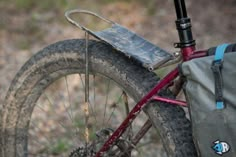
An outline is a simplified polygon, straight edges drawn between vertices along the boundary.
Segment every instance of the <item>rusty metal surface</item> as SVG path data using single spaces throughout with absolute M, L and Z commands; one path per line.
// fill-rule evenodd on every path
M 67 19 L 71 23 L 84 31 L 88 32 L 91 35 L 103 41 L 112 46 L 117 50 L 124 54 L 130 58 L 135 60 L 142 64 L 142 66 L 150 70 L 154 70 L 173 58 L 171 54 L 160 48 L 148 41 L 139 36 L 133 32 L 120 25 L 109 20 L 95 13 L 85 10 L 75 9 L 77 10 L 71 10 L 66 12 L 65 15 Z M 72 14 L 76 14 L 74 13 L 79 13 L 88 14 L 99 18 L 102 20 L 112 25 L 108 28 L 104 30 L 95 32 L 85 27 L 81 24 L 80 23 L 73 20 L 70 16 Z

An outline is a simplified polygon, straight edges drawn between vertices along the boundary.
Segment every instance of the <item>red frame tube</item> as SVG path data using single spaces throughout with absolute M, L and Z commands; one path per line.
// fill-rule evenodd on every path
M 184 101 L 177 100 L 166 98 L 165 98 L 158 96 L 153 96 L 152 99 L 153 100 L 164 102 L 176 105 L 184 107 L 187 107 L 187 103 Z
M 172 71 L 161 80 L 151 91 L 138 102 L 122 123 L 109 138 L 105 143 L 102 148 L 98 151 L 95 157 L 101 157 L 103 153 L 107 151 L 112 144 L 121 136 L 126 129 L 133 121 L 137 116 L 142 109 L 149 100 L 153 100 L 170 103 L 173 104 L 185 107 L 187 107 L 187 103 L 183 101 L 170 99 L 165 98 L 157 96 L 155 96 L 161 89 L 173 81 L 179 74 L 178 68 L 176 68 Z M 186 47 L 181 49 L 181 52 L 183 57 L 183 61 L 187 61 L 192 59 L 194 58 L 198 58 L 206 56 L 206 51 L 195 51 L 195 46 L 189 46 L 191 47 Z
M 175 69 L 162 79 L 151 91 L 138 102 L 126 118 L 122 123 L 109 138 L 105 143 L 101 149 L 97 152 L 96 157 L 101 157 L 102 154 L 109 149 L 109 148 L 122 134 L 126 129 L 132 122 L 137 116 L 141 110 L 150 99 L 156 94 L 164 87 L 172 81 L 178 76 L 179 72 L 178 73 L 178 68 L 175 68 Z
M 187 61 L 190 60 L 190 56 L 197 53 L 195 51 L 195 46 L 189 46 L 191 47 L 186 47 L 181 49 L 182 57 L 183 57 L 183 61 Z
M 123 134 L 126 129 L 133 121 L 148 101 L 152 100 L 170 103 L 172 104 L 179 105 L 185 107 L 187 107 L 187 103 L 183 101 L 170 99 L 165 98 L 157 96 L 156 96 L 160 90 L 170 83 L 177 77 L 179 73 L 178 68 L 176 68 L 172 71 L 161 80 L 151 91 L 138 102 L 122 123 L 109 138 L 105 143 L 102 148 L 98 151 L 95 157 L 101 157 L 103 153 L 107 151 L 112 144 Z M 194 58 L 198 58 L 206 56 L 206 51 L 195 51 L 195 46 L 191 46 L 187 47 L 181 48 L 182 57 L 184 62 L 190 60 Z
M 199 50 L 201 51 L 196 51 L 191 55 L 187 57 L 187 60 L 191 60 L 197 58 L 199 58 L 207 56 L 207 51 L 205 50 Z

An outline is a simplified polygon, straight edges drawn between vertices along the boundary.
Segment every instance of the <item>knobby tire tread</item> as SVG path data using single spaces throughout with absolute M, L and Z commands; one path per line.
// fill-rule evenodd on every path
M 32 107 L 26 107 L 24 104 L 36 101 L 37 98 L 40 93 L 39 90 L 43 91 L 46 85 L 51 83 L 61 76 L 69 73 L 73 73 L 79 69 L 76 68 L 80 67 L 80 72 L 84 67 L 85 63 L 84 59 L 85 53 L 85 40 L 75 39 L 57 42 L 45 48 L 35 55 L 22 67 L 13 80 L 6 97 L 1 113 L 0 120 L 1 133 L 0 137 L 1 143 L 0 152 L 0 156 L 5 157 L 23 156 L 23 148 L 17 146 L 15 148 L 15 143 L 18 143 L 24 135 L 24 130 L 14 129 L 26 126 L 19 119 L 29 122 L 29 120 L 21 116 L 32 112 Z M 126 89 L 128 93 L 132 93 L 133 98 L 137 101 L 149 91 L 159 80 L 155 73 L 149 71 L 121 54 L 105 43 L 97 41 L 89 41 L 90 62 L 92 62 L 92 71 L 97 71 L 104 74 L 113 79 L 125 89 Z M 186 117 L 183 108 L 164 103 L 152 102 L 145 107 L 144 110 L 148 115 L 157 131 L 160 135 L 171 157 L 197 157 L 192 138 L 190 121 Z M 167 91 L 163 91 L 165 96 L 171 97 L 171 93 Z M 100 64 L 100 68 L 95 66 Z M 36 85 L 38 89 L 33 89 Z M 13 130 L 9 130 L 12 126 Z M 16 153 L 16 148 L 19 149 Z M 107 68 L 101 68 L 102 66 Z

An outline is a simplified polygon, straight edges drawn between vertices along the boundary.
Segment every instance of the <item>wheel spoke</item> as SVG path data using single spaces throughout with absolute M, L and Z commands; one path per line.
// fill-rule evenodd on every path
M 46 142 L 50 145 L 52 143 L 47 139 L 51 139 L 50 138 L 43 134 L 42 136 L 43 136 Z M 31 125 L 35 128 L 40 129 L 38 130 L 42 131 L 41 128 L 38 127 L 35 123 L 31 122 Z
M 110 78 L 108 81 L 107 90 L 106 88 L 106 93 L 105 106 L 103 117 L 103 119 L 102 126 L 105 127 L 104 124 L 105 124 L 104 121 L 105 123 L 106 111 L 108 101 L 108 97 L 110 86 Z
M 64 112 L 67 113 L 68 118 L 72 123 L 72 128 L 67 126 L 67 124 L 59 120 L 55 120 L 58 126 L 64 129 L 64 131 L 70 136 L 64 137 L 68 139 L 70 138 L 77 147 L 82 145 L 86 150 L 86 147 L 90 147 L 90 141 L 94 139 L 90 136 L 100 129 L 104 129 L 104 127 L 107 127 L 115 129 L 115 123 L 110 123 L 114 116 L 114 122 L 122 121 L 121 116 L 125 116 L 129 114 L 130 110 L 130 104 L 128 96 L 126 92 L 122 90 L 115 87 L 111 80 L 96 78 L 95 75 L 92 75 L 92 85 L 89 89 L 94 92 L 91 96 L 93 96 L 93 103 L 82 104 L 82 110 L 78 112 L 83 113 L 83 115 L 79 114 L 79 119 L 82 120 L 80 116 L 84 115 L 85 119 L 87 114 L 91 114 L 94 118 L 95 121 L 92 121 L 92 124 L 88 124 L 91 122 L 85 120 L 84 124 L 75 124 L 77 120 L 73 115 L 78 115 L 73 108 L 72 103 L 72 99 L 70 91 L 71 89 L 69 85 L 71 78 L 66 76 L 63 78 L 65 83 L 66 87 L 65 95 L 67 96 L 68 104 L 64 103 L 62 104 L 64 108 Z M 47 143 L 45 148 L 38 149 L 38 152 L 32 152 L 36 154 L 43 149 L 43 153 L 48 152 L 49 156 L 54 152 L 51 150 L 54 146 L 57 147 L 58 142 L 54 142 L 46 139 L 55 138 L 49 134 L 50 138 L 44 137 L 46 144 Z M 44 92 L 43 94 L 45 98 L 43 100 L 47 101 L 51 109 L 55 109 L 55 104 L 53 103 L 55 98 L 50 96 L 50 98 L 48 92 Z M 133 130 L 132 126 L 129 126 L 123 138 L 129 140 L 126 142 L 130 141 L 133 135 Z M 104 100 L 105 102 L 103 106 L 103 112 L 99 112 L 99 109 L 102 109 L 101 106 L 99 108 L 96 104 L 96 95 L 95 94 L 100 91 L 101 96 L 98 98 L 98 102 Z M 81 79 L 79 88 L 82 87 L 83 92 L 85 88 L 84 79 L 84 75 L 78 74 L 80 81 Z M 131 148 L 129 151 L 128 149 L 122 154 L 128 157 L 131 156 Z M 44 112 L 51 112 L 46 109 L 40 105 L 36 105 L 40 110 Z M 152 142 L 146 142 L 145 144 L 141 145 L 134 149 L 143 148 Z M 100 115 L 99 119 L 96 118 L 95 111 L 96 106 Z M 101 121 L 99 129 L 95 128 L 96 125 L 98 125 L 97 120 Z M 95 91 L 97 86 L 103 90 Z M 112 104 L 110 101 L 116 97 L 115 101 Z M 96 84 L 96 81 L 102 81 L 98 84 Z M 105 86 L 101 86 L 100 83 L 104 83 Z M 34 138 L 34 141 L 41 143 Z M 90 113 L 86 113 L 88 108 Z M 71 130 L 73 127 L 74 131 L 72 133 Z M 84 129 L 80 129 L 80 127 L 84 127 Z M 139 153 L 143 153 L 139 149 Z M 79 142 L 84 140 L 84 143 Z M 93 127 L 91 129 L 89 125 Z M 109 104 L 111 103 L 111 107 Z M 52 113 L 56 115 L 56 113 Z M 98 104 L 102 103 L 97 103 Z
M 155 74 L 144 69 L 130 62 L 114 51 L 117 51 L 103 42 L 95 41 L 88 42 L 88 33 L 85 41 L 76 39 L 58 42 L 44 49 L 37 54 L 20 69 L 13 81 L 7 92 L 3 108 L 7 112 L 2 112 L 2 116 L 4 121 L 3 130 L 8 131 L 9 128 L 14 130 L 19 129 L 27 130 L 26 134 L 28 138 L 19 131 L 15 133 L 9 132 L 2 142 L 6 148 L 3 153 L 10 157 L 16 154 L 21 157 L 28 153 L 29 156 L 44 157 L 61 157 L 77 151 L 79 152 L 79 156 L 94 156 L 92 154 L 97 152 L 111 135 L 116 128 L 120 125 L 132 108 L 134 104 L 148 88 L 152 86 L 154 82 L 159 80 L 154 78 Z M 123 151 L 123 155 L 128 157 L 133 149 L 132 142 L 133 136 L 130 141 L 131 133 L 136 135 L 140 128 L 147 118 L 140 114 L 132 123 L 132 127 L 128 126 L 124 134 L 123 133 L 104 155 L 107 156 L 116 156 Z M 148 145 L 148 140 L 155 136 L 146 136 L 139 141 L 146 144 L 146 148 L 153 149 L 155 154 L 155 149 L 151 148 L 154 144 Z M 153 156 L 153 151 L 146 152 L 145 145 L 140 148 L 144 150 L 143 156 Z M 175 127 L 175 123 L 166 123 L 171 132 Z M 134 151 L 131 156 L 137 157 L 141 155 Z M 128 153 L 124 154 L 127 146 L 131 147 Z M 165 114 L 168 115 L 175 111 L 174 108 Z M 90 154 L 83 154 L 87 147 Z M 158 115 L 151 116 L 158 121 Z M 177 114 L 176 122 L 181 122 L 178 116 Z M 172 134 L 174 138 L 178 138 L 176 134 Z M 152 81 L 148 78 L 142 76 L 150 76 Z M 17 128 L 15 127 L 25 126 L 25 128 Z M 157 127 L 157 131 L 164 129 Z M 157 147 L 163 148 L 158 143 Z M 23 139 L 15 139 L 19 137 Z M 128 133 L 128 138 L 125 137 Z M 16 143 L 11 141 L 17 141 Z M 29 150 L 26 150 L 28 146 Z
M 90 147 L 90 141 L 93 140 L 92 135 L 93 134 L 100 129 L 107 127 L 115 129 L 115 125 L 110 121 L 114 119 L 115 121 L 119 122 L 122 120 L 121 116 L 125 116 L 129 114 L 130 110 L 130 104 L 128 96 L 126 92 L 122 90 L 115 87 L 111 80 L 106 78 L 102 78 L 103 80 L 92 75 L 91 80 L 92 78 L 92 85 L 89 89 L 93 92 L 92 97 L 93 101 L 87 103 L 89 104 L 82 104 L 82 109 L 79 113 L 83 113 L 86 119 L 87 114 L 91 114 L 94 119 L 90 125 L 88 120 L 81 124 L 75 124 L 77 120 L 73 115 L 78 115 L 73 108 L 71 93 L 71 89 L 69 83 L 72 78 L 66 76 L 63 78 L 65 83 L 66 88 L 65 95 L 67 96 L 68 104 L 64 103 L 62 104 L 64 108 L 63 110 L 67 113 L 68 118 L 72 123 L 72 127 L 68 127 L 66 123 L 61 122 L 60 120 L 56 120 L 57 125 L 62 128 L 69 136 L 65 138 L 70 138 L 77 147 L 82 145 L 83 148 Z M 51 149 L 55 146 L 57 147 L 58 142 L 51 142 L 50 144 L 48 140 L 46 141 L 48 147 L 43 148 L 34 154 L 36 154 L 43 149 L 43 153 L 48 152 L 49 156 L 54 152 Z M 55 109 L 55 105 L 51 95 L 50 98 L 48 93 L 44 92 L 43 94 L 51 109 Z M 133 135 L 133 130 L 132 126 L 129 126 L 126 132 L 122 138 L 126 139 L 130 141 Z M 99 107 L 96 105 L 96 93 L 100 91 L 100 97 L 98 101 L 104 100 L 105 102 L 103 106 L 103 112 L 99 112 L 99 109 L 102 109 L 101 106 Z M 85 91 L 85 86 L 84 75 L 78 74 L 80 80 L 80 84 L 79 89 Z M 142 149 L 143 147 L 147 146 L 152 142 L 147 142 L 134 149 Z M 131 150 L 127 150 L 122 154 L 128 157 L 131 156 Z M 44 112 L 50 112 L 44 109 L 44 107 L 37 105 L 40 110 Z M 95 127 L 98 125 L 97 120 L 102 122 L 100 128 Z M 98 120 L 96 117 L 95 111 L 101 115 Z M 112 104 L 110 101 L 116 97 L 115 101 Z M 96 90 L 97 86 L 103 90 Z M 96 81 L 102 81 L 97 84 L 96 85 Z M 98 112 L 96 111 L 95 107 L 98 107 Z M 82 117 L 76 117 L 81 120 Z M 104 82 L 104 86 L 100 85 Z M 84 129 L 80 129 L 80 127 L 84 127 Z M 45 137 L 42 139 L 50 139 Z M 71 132 L 72 128 L 75 131 Z M 79 142 L 84 140 L 84 143 Z M 139 150 L 139 153 L 144 153 Z M 91 129 L 89 125 L 93 127 Z M 90 112 L 87 111 L 89 108 Z M 98 105 L 102 103 L 97 103 Z M 39 145 L 40 142 L 37 141 Z M 111 107 L 109 104 L 111 103 Z M 118 112 L 122 112 L 121 114 Z M 33 140 L 36 141 L 36 139 Z
M 67 76 L 63 77 L 65 78 L 66 85 L 68 100 L 69 100 L 68 104 L 69 102 L 70 114 L 68 110 L 68 112 L 70 115 L 72 122 L 73 124 L 73 118 L 74 120 L 72 110 L 71 99 L 69 90 L 68 85 L 68 83 Z
M 75 137 L 78 137 L 78 133 L 80 136 L 83 136 L 79 131 L 77 127 L 73 127 L 75 130 L 75 134 L 69 134 L 74 141 L 78 144 L 78 142 Z M 62 122 L 56 121 L 57 124 L 62 127 L 65 131 L 69 133 L 70 132 L 72 131 L 70 130 L 68 130 L 70 129 L 65 126 L 63 125 L 65 124 L 60 123 Z M 42 109 L 44 108 L 39 105 L 35 106 L 38 107 L 41 111 L 46 112 L 48 112 L 44 109 Z M 41 128 L 37 127 L 39 130 L 43 132 Z
M 76 138 L 73 137 L 78 137 L 76 135 L 78 135 L 79 131 L 79 128 L 76 126 L 75 126 L 75 125 L 73 121 L 72 120 L 72 125 L 73 127 L 74 125 L 75 127 L 72 128 L 75 129 L 75 131 L 74 129 L 75 135 L 73 136 L 72 135 L 74 134 L 71 134 L 71 137 L 74 138 L 72 139 L 76 141 L 77 144 L 77 142 Z M 48 94 L 44 93 L 44 95 L 46 98 L 50 106 L 53 108 L 54 105 L 53 104 L 51 100 L 49 99 Z M 60 122 L 56 121 L 58 124 L 68 132 L 70 132 L 70 131 L 67 127 L 63 126 L 65 125 Z M 43 107 L 39 106 L 41 105 L 36 105 L 38 108 L 45 112 L 48 112 L 44 110 Z
M 65 111 L 68 113 L 69 119 L 70 119 L 73 126 L 74 126 L 74 121 L 72 117 L 67 109 L 66 105 L 64 104 L 66 103 L 63 103 Z M 49 103 L 49 104 L 53 109 L 54 104 L 52 102 L 49 98 L 47 94 L 45 92 L 44 94 L 46 98 Z M 37 106 L 42 110 L 44 109 L 38 105 Z M 75 132 L 77 132 L 77 128 L 78 127 L 73 128 L 76 129 Z M 66 130 L 68 130 L 67 128 Z
M 113 108 L 111 113 L 107 121 L 106 126 L 108 126 L 109 122 L 111 119 L 111 118 L 115 111 L 117 107 L 117 105 L 121 99 L 122 95 L 122 93 L 118 98 L 118 100 L 112 104 L 111 108 Z
M 72 123 L 73 125 L 73 120 L 72 116 L 69 111 L 68 108 L 67 106 L 66 108 L 66 103 L 65 102 L 63 103 L 66 113 L 67 111 L 68 116 Z M 65 85 L 67 86 L 67 84 Z M 67 88 L 69 87 L 65 87 Z M 66 79 L 65 78 L 65 80 L 66 80 Z
M 129 107 L 128 96 L 124 90 L 122 93 L 122 96 L 125 108 L 126 115 L 128 116 L 128 115 L 130 111 Z M 131 139 L 133 135 L 132 122 L 127 129 L 127 131 L 126 138 L 130 140 L 131 140 Z
M 151 140 L 150 141 L 143 143 L 137 146 L 137 148 L 139 148 L 152 144 L 156 142 L 152 140 Z

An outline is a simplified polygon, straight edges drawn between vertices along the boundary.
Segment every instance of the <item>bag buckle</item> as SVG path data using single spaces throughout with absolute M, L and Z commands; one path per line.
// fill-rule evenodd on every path
M 223 60 L 219 59 L 221 60 L 214 60 L 212 63 L 212 64 L 211 68 L 214 73 L 222 72 L 221 71 L 221 70 L 223 67 Z

